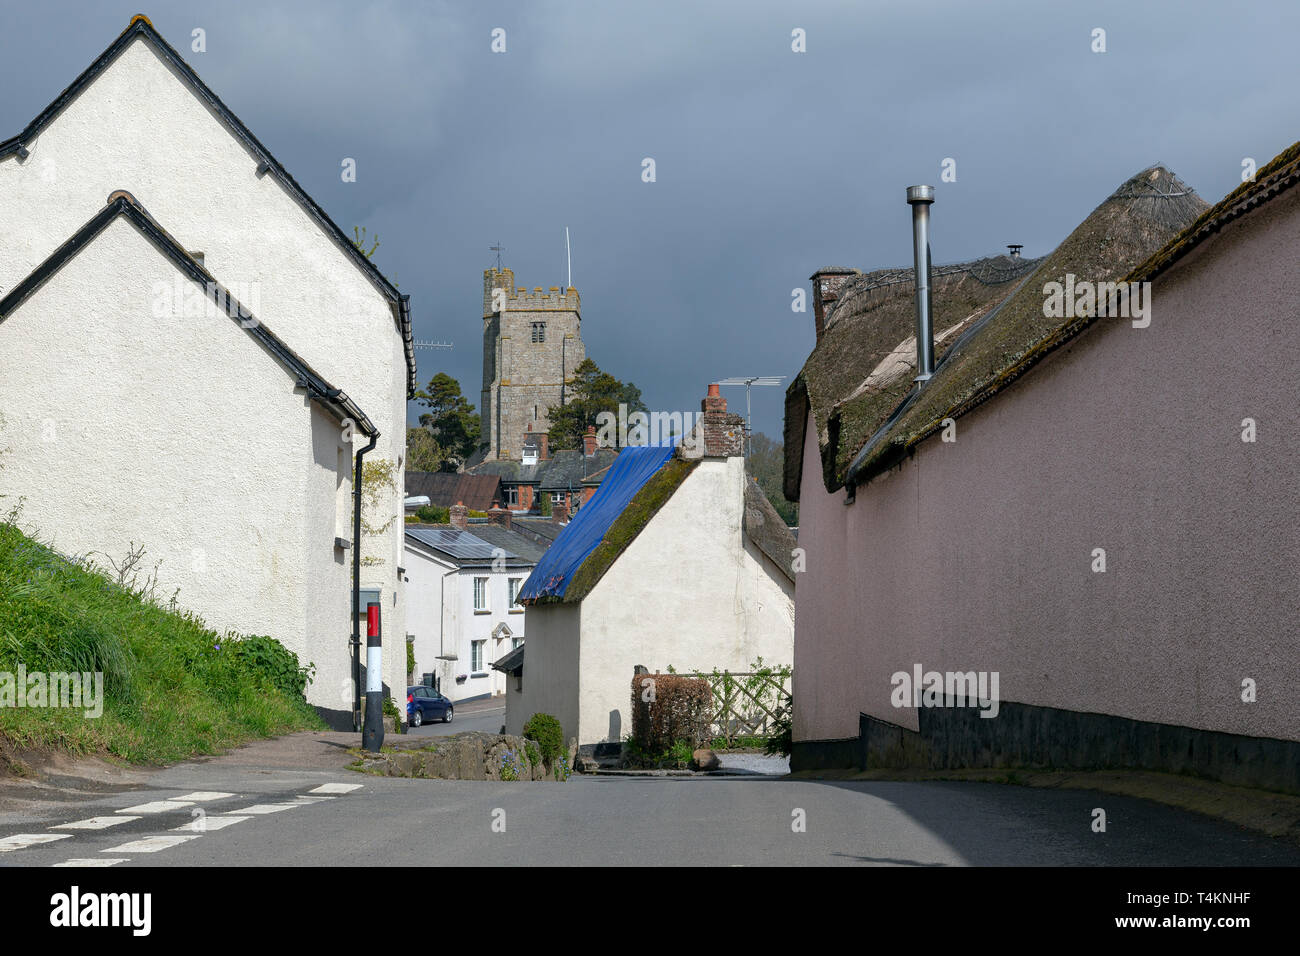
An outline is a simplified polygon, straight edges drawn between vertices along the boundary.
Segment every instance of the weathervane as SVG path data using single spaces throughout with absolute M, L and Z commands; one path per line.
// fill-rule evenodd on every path
M 498 240 L 497 244 L 490 247 L 490 250 L 496 253 L 496 267 L 497 271 L 501 271 L 502 265 L 502 261 L 501 254 L 505 248 Z

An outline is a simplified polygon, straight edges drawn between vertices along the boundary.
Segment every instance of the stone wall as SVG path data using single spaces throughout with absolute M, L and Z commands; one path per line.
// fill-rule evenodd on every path
M 573 381 L 573 371 L 586 357 L 581 335 L 580 296 L 576 289 L 515 288 L 512 269 L 489 269 L 484 272 L 484 360 L 480 411 L 483 417 L 484 438 L 488 445 L 487 459 L 520 460 L 523 436 L 529 425 L 533 431 L 549 431 L 548 408 L 561 403 L 565 399 L 564 385 Z M 534 323 L 544 323 L 544 342 L 533 342 Z

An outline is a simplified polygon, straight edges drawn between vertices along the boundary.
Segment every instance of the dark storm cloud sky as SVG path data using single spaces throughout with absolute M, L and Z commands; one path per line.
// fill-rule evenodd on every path
M 0 7 L 0 138 L 16 133 L 142 11 L 344 229 L 363 224 L 383 241 L 375 261 L 412 296 L 417 338 L 454 341 L 454 352 L 419 351 L 420 381 L 447 370 L 477 404 L 481 370 L 481 274 L 498 239 L 520 285 L 564 284 L 564 226 L 570 226 L 587 351 L 605 370 L 639 385 L 652 409 L 696 410 L 706 382 L 732 374 L 795 374 L 813 345 L 812 313 L 791 313 L 791 291 L 823 264 L 876 268 L 910 264 L 910 232 L 903 187 L 921 181 L 937 185 L 933 245 L 938 263 L 990 254 L 1019 241 L 1032 256 L 1047 252 L 1130 174 L 1163 161 L 1212 203 L 1238 184 L 1243 156 L 1263 163 L 1300 136 L 1294 75 L 1300 4 L 1179 2 L 783 3 L 604 2 L 314 3 L 4 3 Z M 780 435 L 783 389 L 755 391 L 755 427 Z M 358 182 L 340 182 L 341 158 L 357 159 Z M 508 52 L 489 52 L 492 28 L 506 28 Z M 943 158 L 957 160 L 957 183 L 938 181 Z M 1090 52 L 1092 28 L 1106 29 L 1108 53 Z M 642 157 L 655 158 L 658 182 L 641 182 Z M 206 30 L 207 53 L 189 52 L 193 28 Z M 790 52 L 794 27 L 807 31 L 807 53 Z

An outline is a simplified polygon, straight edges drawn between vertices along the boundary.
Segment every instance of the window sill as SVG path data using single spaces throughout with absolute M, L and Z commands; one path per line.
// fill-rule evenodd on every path
M 476 615 L 488 615 L 492 613 L 490 609 L 475 609 L 473 613 Z

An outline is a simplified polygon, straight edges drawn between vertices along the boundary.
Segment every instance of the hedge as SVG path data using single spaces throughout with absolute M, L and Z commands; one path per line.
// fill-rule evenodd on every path
M 632 718 L 632 735 L 644 754 L 664 754 L 680 741 L 688 742 L 693 749 L 701 747 L 711 736 L 712 691 L 706 680 L 676 674 L 644 673 L 633 676 L 631 688 Z

